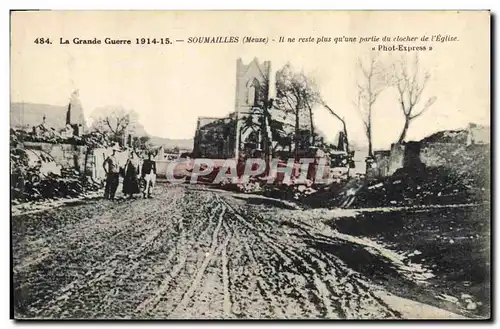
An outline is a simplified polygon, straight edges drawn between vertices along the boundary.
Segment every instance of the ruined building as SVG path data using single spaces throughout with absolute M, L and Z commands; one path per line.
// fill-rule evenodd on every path
M 222 158 L 228 158 L 235 157 L 240 150 L 244 149 L 247 143 L 252 144 L 247 146 L 254 148 L 258 148 L 258 144 L 262 138 L 260 130 L 251 128 L 248 122 L 254 119 L 247 118 L 253 113 L 258 114 L 269 98 L 269 89 L 271 77 L 271 63 L 267 61 L 260 63 L 256 58 L 247 65 L 243 64 L 242 60 L 238 59 L 236 65 L 236 76 L 235 105 L 234 111 L 224 118 L 200 117 L 198 119 L 194 144 L 193 153 L 195 157 Z
M 256 57 L 248 64 L 244 64 L 240 58 L 236 63 L 236 81 L 234 111 L 224 118 L 200 117 L 198 119 L 194 141 L 193 153 L 195 157 L 220 158 L 230 158 L 237 157 L 241 153 L 247 155 L 255 155 L 255 152 L 261 152 L 265 147 L 265 140 L 272 140 L 272 145 L 267 146 L 276 151 L 283 150 L 291 151 L 293 142 L 289 136 L 293 133 L 295 122 L 294 115 L 277 109 L 272 101 L 275 97 L 275 84 L 274 80 L 276 72 L 272 72 L 271 61 L 260 62 Z M 270 137 L 272 133 L 269 120 L 264 118 L 264 108 L 266 108 L 273 122 L 279 122 L 279 128 L 273 127 L 274 131 L 281 129 L 280 139 Z M 309 117 L 300 117 L 301 130 L 307 131 L 310 124 Z M 263 120 L 268 120 L 263 124 Z M 268 128 L 262 130 L 264 126 Z
M 79 99 L 79 91 L 77 90 L 72 93 L 71 97 L 66 113 L 66 126 L 64 130 L 65 134 L 69 136 L 71 135 L 76 136 L 80 136 L 85 133 L 87 129 L 86 122 L 83 113 L 83 109 L 81 103 Z
M 30 131 L 44 127 L 59 133 L 64 137 L 70 137 L 74 135 L 81 135 L 87 128 L 86 122 L 84 118 L 82 105 L 79 99 L 79 93 L 76 91 L 71 94 L 71 96 L 67 106 L 60 106 L 44 104 L 30 103 L 11 103 L 10 110 L 10 116 L 11 120 L 10 125 L 12 129 L 17 130 L 17 129 Z
M 490 148 L 490 127 L 473 123 L 469 123 L 467 128 L 456 130 L 446 130 L 437 132 L 419 141 L 410 141 L 400 145 L 396 144 L 391 145 L 391 149 L 384 151 L 377 151 L 374 153 L 376 165 L 368 174 L 373 177 L 379 177 L 392 176 L 398 169 L 410 170 L 415 173 L 423 170 L 423 167 L 442 167 L 450 169 L 460 174 L 468 173 L 474 175 L 489 168 Z

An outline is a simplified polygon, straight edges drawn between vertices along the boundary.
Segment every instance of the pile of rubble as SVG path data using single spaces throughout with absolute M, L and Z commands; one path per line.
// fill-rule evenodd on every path
M 323 207 L 358 208 L 397 207 L 462 204 L 478 203 L 488 201 L 490 193 L 489 187 L 485 182 L 489 182 L 488 174 L 476 171 L 474 175 L 469 172 L 463 173 L 444 166 L 432 167 L 423 167 L 418 170 L 410 169 L 399 169 L 392 176 L 370 181 L 359 177 L 353 177 L 349 179 L 338 180 L 328 185 L 315 185 L 310 182 L 296 184 L 292 181 L 287 184 L 267 184 L 265 179 L 259 180 L 255 179 L 245 184 L 225 184 L 222 188 L 240 192 L 258 194 L 268 197 L 294 201 L 311 208 Z
M 18 200 L 13 203 L 47 199 L 70 198 L 80 197 L 85 192 L 98 190 L 103 187 L 100 183 L 92 181 L 89 177 L 82 177 L 78 171 L 69 171 L 63 170 L 60 176 L 50 173 L 41 177 L 35 171 L 36 169 L 31 168 L 23 174 L 16 172 L 12 173 L 11 184 L 11 196 L 12 200 Z
M 51 172 L 47 173 L 41 172 L 39 167 L 28 166 L 22 157 L 15 154 L 11 154 L 11 199 L 14 204 L 30 201 L 47 199 L 68 198 L 72 198 L 77 197 L 88 191 L 95 191 L 101 188 L 101 183 L 92 181 L 89 177 L 83 176 L 77 170 L 62 169 L 60 175 Z
M 286 183 L 268 183 L 266 177 L 262 177 L 256 178 L 252 177 L 247 183 L 232 183 L 228 181 L 220 183 L 217 187 L 226 190 L 248 194 L 258 194 L 266 197 L 292 201 L 300 203 L 311 203 L 309 199 L 314 199 L 314 195 L 318 195 L 319 191 L 324 192 L 325 188 L 328 189 L 340 186 L 335 184 L 325 187 L 321 187 L 308 180 L 304 182 L 296 183 L 293 179 Z M 335 192 L 340 188 L 334 188 Z
M 363 185 L 357 190 L 352 202 L 347 206 L 353 208 L 362 208 L 400 206 L 444 205 L 455 204 L 464 204 L 482 202 L 489 200 L 489 187 L 478 184 L 471 184 L 471 180 L 449 168 L 442 166 L 438 167 L 426 167 L 421 170 L 416 172 L 410 169 L 401 169 L 395 172 L 392 176 L 374 181 Z
M 10 153 L 11 175 L 11 198 L 13 204 L 31 201 L 66 198 L 73 198 L 80 197 L 88 192 L 96 191 L 103 187 L 101 182 L 95 182 L 89 177 L 76 170 L 61 168 L 56 164 L 54 160 L 50 163 L 40 160 L 39 164 L 31 164 L 25 151 L 24 152 L 23 142 L 65 143 L 76 145 L 85 145 L 90 148 L 106 147 L 111 143 L 107 135 L 97 132 L 93 132 L 80 136 L 64 137 L 53 129 L 40 129 L 27 132 L 22 130 L 10 130 L 10 138 L 11 148 Z M 43 167 L 44 164 L 51 165 L 49 172 L 47 167 Z M 56 171 L 54 167 L 58 167 Z

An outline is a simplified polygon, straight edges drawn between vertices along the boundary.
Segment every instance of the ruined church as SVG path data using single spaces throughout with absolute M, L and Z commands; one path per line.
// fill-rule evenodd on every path
M 272 71 L 271 62 L 267 61 L 260 62 L 256 57 L 247 65 L 239 58 L 236 63 L 236 81 L 234 111 L 224 118 L 206 117 L 198 117 L 193 152 L 194 157 L 217 158 L 230 158 L 237 157 L 241 152 L 247 155 L 254 155 L 254 151 L 262 151 L 263 146 L 264 134 L 272 134 L 268 125 L 267 131 L 262 131 L 259 119 L 263 120 L 263 111 L 266 106 L 272 118 L 283 123 L 283 127 L 293 127 L 294 119 L 273 107 L 272 100 L 275 95 L 275 72 Z

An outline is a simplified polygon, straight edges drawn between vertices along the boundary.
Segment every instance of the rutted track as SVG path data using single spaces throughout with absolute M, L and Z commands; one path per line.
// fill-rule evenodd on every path
M 13 217 L 14 278 L 16 317 L 23 318 L 260 318 L 395 318 L 406 316 L 381 297 L 381 289 L 367 277 L 351 269 L 335 252 L 347 248 L 360 248 L 404 273 L 404 265 L 384 255 L 374 246 L 327 230 L 315 220 L 301 218 L 292 211 L 284 211 L 278 207 L 268 210 L 234 198 L 228 193 L 220 193 L 197 186 L 160 186 L 154 199 L 121 201 L 114 203 L 104 200 L 93 201 L 88 204 L 61 208 L 34 215 Z M 443 317 L 453 315 L 443 312 Z

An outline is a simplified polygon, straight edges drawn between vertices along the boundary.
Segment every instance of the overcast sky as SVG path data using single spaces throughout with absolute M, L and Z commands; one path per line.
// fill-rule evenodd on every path
M 246 65 L 256 56 L 262 61 L 271 60 L 274 72 L 288 62 L 316 79 L 326 102 L 346 118 L 351 138 L 360 143 L 365 141 L 359 114 L 353 104 L 356 91 L 356 58 L 366 59 L 373 44 L 278 44 L 271 41 L 267 44 L 186 44 L 138 46 L 114 46 L 58 45 L 59 38 L 103 38 L 170 37 L 174 39 L 186 39 L 191 36 L 263 36 L 272 39 L 281 36 L 392 36 L 448 34 L 459 37 L 459 42 L 432 44 L 435 50 L 420 53 L 421 67 L 432 75 L 422 99 L 436 95 L 437 100 L 427 112 L 413 123 L 408 133 L 408 139 L 419 139 L 439 130 L 463 128 L 470 122 L 490 124 L 490 106 L 489 21 L 486 13 L 357 12 L 352 14 L 319 12 L 309 13 L 292 12 L 282 13 L 257 12 L 239 13 L 232 12 L 194 13 L 126 12 L 105 13 L 85 12 L 79 13 L 42 12 L 38 13 L 14 13 L 12 19 L 12 100 L 60 105 L 66 104 L 73 89 L 79 89 L 85 116 L 89 117 L 97 107 L 113 105 L 135 110 L 147 132 L 153 135 L 172 138 L 193 138 L 197 116 L 223 116 L 234 110 L 236 61 L 240 56 Z M 403 126 L 403 119 L 394 89 L 388 89 L 380 97 L 374 108 L 374 148 L 385 148 L 397 139 Z M 319 107 L 314 115 L 317 127 L 331 139 L 335 137 L 340 126 L 332 116 Z M 53 45 L 37 45 L 32 42 L 40 36 L 51 37 Z M 390 62 L 395 55 L 385 58 Z

